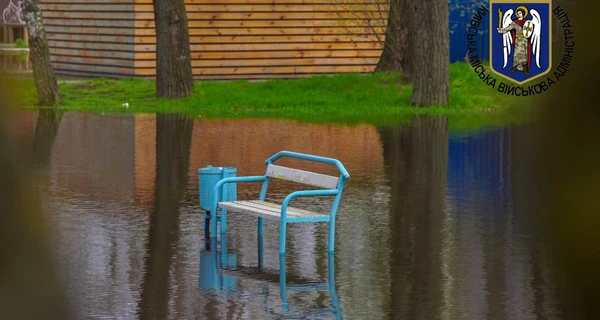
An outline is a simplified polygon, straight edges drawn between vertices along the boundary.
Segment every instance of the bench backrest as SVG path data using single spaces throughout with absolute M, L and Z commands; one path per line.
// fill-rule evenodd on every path
M 306 184 L 327 189 L 336 189 L 340 178 L 336 177 L 302 170 L 269 164 L 267 167 L 266 176 L 294 182 Z

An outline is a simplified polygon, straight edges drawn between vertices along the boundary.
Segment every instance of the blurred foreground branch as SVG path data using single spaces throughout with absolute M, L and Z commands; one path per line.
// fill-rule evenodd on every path
M 597 11 L 592 8 L 599 5 L 595 1 L 577 1 L 577 7 L 573 4 L 565 4 L 561 1 L 553 6 L 559 5 L 567 12 L 574 32 L 576 45 L 573 60 L 567 75 L 550 90 L 542 103 L 540 129 L 536 134 L 535 171 L 534 185 L 538 190 L 539 223 L 544 227 L 553 246 L 558 269 L 563 272 L 557 275 L 567 299 L 567 319 L 600 319 L 600 312 L 596 305 L 596 293 L 600 284 L 600 203 L 597 199 L 600 195 L 600 147 L 598 129 L 600 122 L 600 111 L 598 107 L 600 66 L 597 61 L 600 49 L 592 14 Z M 554 53 L 560 62 L 563 52 L 555 49 Z M 562 25 L 559 34 L 559 40 L 564 41 Z M 554 19 L 554 23 L 564 23 L 559 19 Z
M 8 94 L 13 89 L 8 81 L 0 73 L 0 134 L 0 240 L 0 319 L 69 319 L 64 297 L 54 271 L 40 203 L 31 174 L 31 159 L 24 159 L 15 151 L 6 125 L 8 120 L 8 106 L 13 105 Z

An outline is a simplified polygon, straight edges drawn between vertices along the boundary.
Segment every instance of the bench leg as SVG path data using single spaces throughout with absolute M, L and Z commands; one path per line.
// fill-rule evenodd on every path
M 225 234 L 226 233 L 227 223 L 227 210 L 223 209 L 222 208 L 221 215 L 221 234 Z
M 211 213 L 211 238 L 217 238 L 217 210 L 213 210 Z
M 228 261 L 227 252 L 227 240 L 226 235 L 227 234 L 223 233 L 221 235 L 221 258 L 220 265 L 221 267 L 226 266 L 227 266 L 227 259 Z M 214 250 L 216 251 L 216 246 Z
M 263 268 L 263 232 L 264 234 L 263 218 L 258 218 L 258 233 L 257 231 L 258 237 L 257 236 L 258 246 L 258 264 L 259 268 Z
M 334 252 L 335 234 L 335 219 L 331 219 L 329 223 L 329 227 L 328 244 L 328 251 L 329 253 L 333 253 Z
M 280 296 L 282 300 L 282 307 L 284 312 L 288 312 L 289 310 L 288 302 L 287 297 L 287 291 L 286 274 L 286 270 L 285 257 L 283 254 L 280 258 Z
M 257 233 L 259 238 L 262 238 L 264 233 L 264 225 L 263 218 L 258 217 L 258 228 Z
M 280 230 L 280 251 L 279 249 L 280 256 L 286 255 L 285 254 L 286 236 L 286 223 L 281 223 Z

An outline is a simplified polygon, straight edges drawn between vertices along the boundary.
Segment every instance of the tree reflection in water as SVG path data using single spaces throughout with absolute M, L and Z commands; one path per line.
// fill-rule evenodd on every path
M 390 319 L 421 318 L 435 318 L 439 295 L 434 294 L 439 283 L 441 274 L 434 267 L 440 264 L 439 256 L 440 232 L 443 217 L 447 170 L 448 150 L 448 119 L 444 117 L 420 117 L 412 117 L 410 124 L 406 127 L 390 129 L 379 129 L 383 145 L 384 161 L 391 189 L 391 200 L 390 213 L 394 216 L 390 219 L 391 249 L 391 280 Z
M 170 294 L 173 289 L 169 281 L 176 246 L 179 239 L 179 202 L 183 197 L 188 185 L 188 174 L 192 132 L 193 128 L 193 120 L 190 116 L 175 114 L 158 114 L 156 121 L 156 179 L 154 212 L 151 213 L 148 235 L 148 247 L 145 262 L 145 272 L 143 280 L 139 312 L 140 319 L 158 319 L 166 317 L 169 312 L 168 304 L 170 300 Z
M 58 111 L 54 109 L 41 109 L 38 114 L 35 132 L 33 140 L 33 157 L 36 164 L 47 166 L 49 164 L 51 153 L 63 115 L 63 111 Z

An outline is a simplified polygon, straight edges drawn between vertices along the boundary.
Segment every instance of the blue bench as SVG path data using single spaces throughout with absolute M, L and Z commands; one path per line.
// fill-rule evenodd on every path
M 227 226 L 227 212 L 233 212 L 249 214 L 258 217 L 258 236 L 260 241 L 263 236 L 263 219 L 280 219 L 280 255 L 285 255 L 286 235 L 286 226 L 290 223 L 306 223 L 329 222 L 328 253 L 334 253 L 335 219 L 343 191 L 345 182 L 351 177 L 341 162 L 336 159 L 288 151 L 281 151 L 266 160 L 266 175 L 258 176 L 232 177 L 220 180 L 214 187 L 214 193 L 213 207 L 211 211 L 211 237 L 217 238 L 217 209 L 221 208 L 221 233 L 225 235 Z M 261 191 L 258 199 L 252 200 L 218 202 L 219 196 L 223 186 L 228 183 L 242 183 L 244 182 L 263 182 Z M 320 190 L 301 190 L 290 193 L 284 200 L 282 205 L 265 201 L 270 179 L 274 178 L 296 182 L 321 188 Z M 335 165 L 340 172 L 339 177 L 301 170 L 275 165 L 274 162 L 283 157 L 293 158 Z M 289 206 L 290 201 L 299 197 L 313 197 L 316 196 L 335 196 L 330 212 L 315 212 L 294 208 Z

